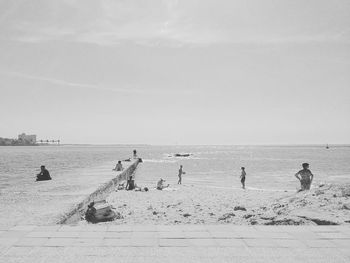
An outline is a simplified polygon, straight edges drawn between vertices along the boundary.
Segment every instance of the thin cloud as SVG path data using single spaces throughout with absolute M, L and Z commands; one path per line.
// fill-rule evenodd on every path
M 51 78 L 44 77 L 26 74 L 19 72 L 8 71 L 10 72 L 0 72 L 0 74 L 35 81 L 43 81 L 53 85 L 57 85 L 67 87 L 81 89 L 87 89 L 99 91 L 105 91 L 118 93 L 129 94 L 169 94 L 167 95 L 176 94 L 190 94 L 193 92 L 190 90 L 162 89 L 152 89 L 120 88 L 114 88 L 98 85 L 83 83 L 71 82 L 59 79 Z

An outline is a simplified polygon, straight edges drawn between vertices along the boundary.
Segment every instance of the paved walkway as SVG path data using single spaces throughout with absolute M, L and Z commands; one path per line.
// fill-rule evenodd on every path
M 57 225 L 53 226 L 17 226 L 10 228 L 0 227 L 0 262 L 33 262 L 37 263 L 44 262 L 72 262 L 76 263 L 105 262 L 202 262 L 286 262 L 350 262 L 350 227 L 344 226 L 249 226 L 215 225 L 141 226 L 113 225 L 92 225 L 80 226 Z

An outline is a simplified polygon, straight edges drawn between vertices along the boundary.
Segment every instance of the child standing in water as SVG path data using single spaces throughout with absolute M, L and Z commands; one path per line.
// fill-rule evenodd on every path
M 183 171 L 183 167 L 184 166 L 180 165 L 179 174 L 178 172 L 179 181 L 178 179 L 178 184 L 182 184 L 182 175 L 186 173 Z
M 245 167 L 241 167 L 241 177 L 240 175 L 241 180 L 242 188 L 245 189 L 245 182 L 246 176 Z
M 312 181 L 314 176 L 310 170 L 309 169 L 309 164 L 307 163 L 303 163 L 302 165 L 303 169 L 296 173 L 295 176 L 300 182 L 301 184 L 301 188 L 299 191 L 309 190 L 311 186 Z

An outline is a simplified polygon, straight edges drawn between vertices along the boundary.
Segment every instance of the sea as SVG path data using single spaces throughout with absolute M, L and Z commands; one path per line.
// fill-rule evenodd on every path
M 40 165 L 45 165 L 53 179 L 68 180 L 73 177 L 84 181 L 84 174 L 88 171 L 95 171 L 98 179 L 98 167 L 112 169 L 117 161 L 126 159 L 132 156 L 132 150 L 137 150 L 138 157 L 143 158 L 143 163 L 139 165 L 136 175 L 142 179 L 143 184 L 155 184 L 159 178 L 163 178 L 170 184 L 176 185 L 179 166 L 183 164 L 183 169 L 186 173 L 183 177 L 183 183 L 204 187 L 229 188 L 240 188 L 240 179 L 241 167 L 245 167 L 247 175 L 246 180 L 247 189 L 257 189 L 269 191 L 293 191 L 299 189 L 299 183 L 293 175 L 301 169 L 301 164 L 305 162 L 310 163 L 310 169 L 314 175 L 314 186 L 323 183 L 350 183 L 350 145 L 331 145 L 328 150 L 324 145 L 302 145 L 264 146 L 160 146 L 148 145 L 61 145 L 59 146 L 14 146 L 0 147 L 0 190 L 8 190 L 14 185 L 21 185 L 25 187 L 30 187 L 36 175 L 40 170 Z M 176 153 L 191 155 L 188 157 L 174 157 Z

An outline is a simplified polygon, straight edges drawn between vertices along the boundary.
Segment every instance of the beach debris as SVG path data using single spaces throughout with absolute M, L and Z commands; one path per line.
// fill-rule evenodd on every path
M 345 187 L 341 189 L 342 197 L 346 197 L 350 196 L 350 186 L 346 185 L 348 186 L 343 186 Z
M 251 225 L 255 225 L 259 223 L 255 220 L 251 220 L 250 223 Z
M 247 211 L 245 207 L 241 206 L 235 206 L 234 209 L 234 211 L 239 211 L 237 210 L 243 211 Z
M 305 223 L 304 221 L 300 219 L 286 218 L 283 218 L 279 219 L 275 219 L 268 222 L 262 223 L 265 225 L 304 225 Z
M 232 213 L 226 213 L 220 217 L 219 216 L 218 221 L 223 221 L 229 219 L 230 219 L 230 218 L 235 216 L 235 214 L 231 212 Z
M 192 215 L 188 213 L 186 213 L 182 215 L 185 217 L 188 217 Z
M 343 204 L 342 209 L 350 210 L 350 203 L 345 203 L 347 204 Z
M 153 215 L 157 215 L 159 213 L 157 211 L 153 211 L 152 213 Z
M 243 216 L 244 219 L 248 219 L 254 216 L 251 214 L 246 214 L 244 215 Z
M 210 216 L 214 216 L 215 214 L 211 212 L 209 214 Z
M 316 190 L 315 193 L 316 196 L 323 195 L 321 194 L 325 194 L 325 192 L 321 190 Z
M 275 216 L 268 216 L 264 215 L 266 216 L 260 216 L 261 219 L 266 220 L 274 220 L 275 218 Z
M 151 204 L 150 206 L 148 206 L 147 210 L 153 210 L 153 208 Z

